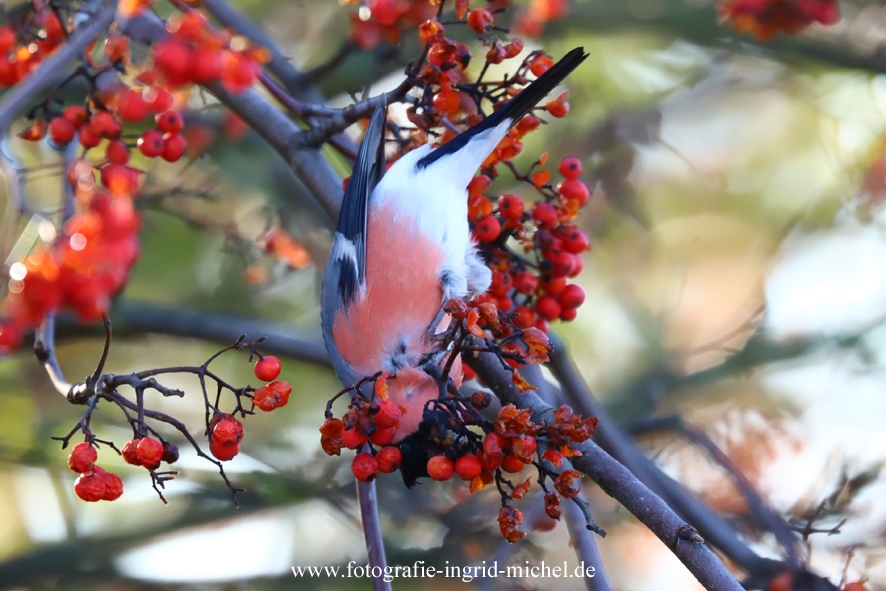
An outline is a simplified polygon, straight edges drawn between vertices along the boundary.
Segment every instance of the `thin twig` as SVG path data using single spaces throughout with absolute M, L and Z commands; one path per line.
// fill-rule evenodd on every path
M 386 558 L 378 511 L 378 504 L 376 483 L 357 481 L 357 490 L 360 509 L 362 528 L 368 554 L 369 564 L 373 571 L 379 568 L 380 574 L 372 577 L 374 591 L 392 591 L 391 583 L 384 580 L 384 572 L 387 566 Z

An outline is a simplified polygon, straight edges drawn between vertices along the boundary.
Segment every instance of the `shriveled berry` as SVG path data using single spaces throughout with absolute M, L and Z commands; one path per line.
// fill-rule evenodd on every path
M 402 462 L 402 456 L 401 452 L 397 447 L 389 446 L 384 446 L 378 453 L 376 457 L 379 471 L 383 473 L 391 473 L 397 470 L 400 466 Z
M 105 490 L 101 500 L 113 501 L 119 498 L 123 493 L 123 483 L 121 478 L 115 473 L 108 472 L 102 476 L 104 477 Z
M 132 439 L 125 444 L 121 450 L 124 460 L 129 464 L 138 466 L 142 465 L 137 456 L 137 450 L 140 439 Z
M 162 459 L 164 450 L 163 445 L 160 441 L 151 437 L 144 437 L 138 444 L 136 452 L 136 456 L 140 464 L 147 467 L 159 463 Z
M 287 404 L 292 388 L 288 382 L 282 381 L 274 381 L 267 385 L 256 390 L 253 397 L 253 401 L 257 407 L 266 412 L 268 412 Z
M 378 462 L 375 457 L 368 453 L 362 452 L 355 455 L 352 461 L 351 468 L 354 475 L 357 479 L 363 482 L 368 482 L 372 480 L 377 476 L 379 469 Z
M 576 179 L 582 174 L 582 163 L 577 157 L 566 157 L 559 163 L 559 171 L 562 176 L 567 179 Z
M 491 396 L 489 393 L 481 391 L 475 391 L 470 397 L 470 403 L 474 408 L 478 410 L 482 410 L 486 408 L 490 405 L 491 401 Z M 465 377 L 467 378 L 467 374 Z
M 450 479 L 454 473 L 455 467 L 453 461 L 442 455 L 432 456 L 428 461 L 426 467 L 429 476 L 434 480 L 443 481 Z
M 467 14 L 467 22 L 470 28 L 479 34 L 484 34 L 491 30 L 494 20 L 493 14 L 490 10 L 481 8 L 472 10 Z
M 478 455 L 478 459 L 480 460 L 482 468 L 487 471 L 491 471 L 495 470 L 500 467 L 503 457 L 504 456 L 499 456 L 493 457 L 484 452 L 480 452 Z
M 543 55 L 539 55 L 532 59 L 530 63 L 529 68 L 533 75 L 537 76 L 541 75 L 553 66 L 554 62 L 549 56 Z
M 519 459 L 525 463 L 528 463 L 532 461 L 532 457 L 536 452 L 537 446 L 536 439 L 529 435 L 524 435 L 518 438 L 514 438 L 512 445 L 512 453 Z
M 215 415 L 219 418 L 212 427 L 211 434 L 211 439 L 215 440 L 224 445 L 232 445 L 239 444 L 243 437 L 244 431 L 242 423 L 232 415 L 228 414 Z
M 177 462 L 179 458 L 179 451 L 178 447 L 174 444 L 170 443 L 164 443 L 164 450 L 163 452 L 162 461 L 171 464 Z
M 486 435 L 483 444 L 483 451 L 491 458 L 499 458 L 503 456 L 503 449 L 505 445 L 504 439 L 496 433 L 490 433 Z
M 575 470 L 565 470 L 556 478 L 554 485 L 556 490 L 565 498 L 570 499 L 578 495 L 580 491 L 580 484 L 581 474 Z
M 265 356 L 256 363 L 254 368 L 254 372 L 257 378 L 263 381 L 268 382 L 275 380 L 279 376 L 281 369 L 281 362 L 276 356 Z
M 74 486 L 75 494 L 81 499 L 88 502 L 96 502 L 102 499 L 105 494 L 106 488 L 106 481 L 104 475 L 93 471 L 89 471 L 81 474 L 76 480 Z
M 467 454 L 458 458 L 455 463 L 455 472 L 461 480 L 467 481 L 479 476 L 482 471 L 482 466 L 479 458 L 472 454 Z
M 94 446 L 86 442 L 80 442 L 74 446 L 68 458 L 68 463 L 69 467 L 73 472 L 82 473 L 89 471 L 97 459 L 97 452 Z

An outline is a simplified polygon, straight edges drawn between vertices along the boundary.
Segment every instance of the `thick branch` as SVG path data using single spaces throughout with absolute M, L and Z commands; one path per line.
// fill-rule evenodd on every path
M 647 486 L 656 492 L 685 519 L 700 531 L 707 541 L 724 553 L 733 561 L 749 572 L 757 574 L 771 573 L 776 574 L 785 568 L 784 564 L 759 556 L 740 538 L 731 524 L 684 488 L 681 484 L 662 472 L 634 443 L 618 426 L 592 394 L 578 373 L 565 351 L 565 344 L 555 336 L 551 335 L 556 350 L 551 354 L 550 368 L 562 387 L 567 400 L 576 411 L 584 415 L 599 417 L 600 423 L 595 438 L 599 445 L 630 470 Z
M 201 312 L 161 307 L 140 302 L 121 300 L 116 303 L 112 315 L 116 334 L 120 336 L 149 333 L 164 334 L 217 342 L 224 344 L 232 342 L 244 334 L 268 336 L 262 344 L 262 351 L 276 354 L 327 367 L 329 363 L 324 346 L 320 338 L 306 338 L 297 336 L 296 330 L 277 323 L 270 323 L 248 318 L 217 313 Z M 86 327 L 80 324 L 70 315 L 61 315 L 58 322 L 59 336 L 65 337 L 95 332 L 94 327 Z
M 575 468 L 587 475 L 607 493 L 618 501 L 654 533 L 681 561 L 708 591 L 737 590 L 743 589 L 705 544 L 693 541 L 692 530 L 666 503 L 636 478 L 629 470 L 619 463 L 592 441 L 576 446 L 583 456 L 573 458 Z M 521 408 L 530 408 L 533 413 L 533 421 L 547 425 L 552 417 L 553 408 L 532 391 L 521 392 L 512 384 L 510 372 L 502 368 L 494 354 L 482 353 L 476 358 L 467 357 L 466 361 L 484 382 L 491 387 L 504 404 L 512 403 Z
M 7 91 L 0 100 L 0 130 L 7 130 L 32 101 L 50 89 L 58 80 L 59 74 L 96 38 L 107 31 L 114 19 L 116 8 L 116 2 L 106 1 L 92 18 L 83 26 L 73 33 L 59 49 L 45 59 L 40 64 L 30 75 Z

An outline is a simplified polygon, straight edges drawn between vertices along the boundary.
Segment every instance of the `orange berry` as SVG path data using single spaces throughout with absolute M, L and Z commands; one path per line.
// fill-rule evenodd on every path
M 454 473 L 455 469 L 454 463 L 448 457 L 441 455 L 431 457 L 428 461 L 426 466 L 429 476 L 433 479 L 439 481 L 444 481 L 450 479 Z

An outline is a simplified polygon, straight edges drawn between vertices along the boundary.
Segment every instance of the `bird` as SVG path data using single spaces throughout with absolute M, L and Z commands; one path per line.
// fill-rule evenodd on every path
M 386 126 L 386 104 L 379 100 L 360 145 L 344 197 L 321 287 L 321 325 L 324 342 L 334 371 L 347 388 L 379 372 L 389 372 L 388 397 L 404 410 L 393 443 L 418 431 L 426 403 L 440 396 L 439 383 L 423 369 L 429 361 L 440 364 L 445 353 L 433 336 L 446 328 L 449 321 L 442 308 L 452 298 L 469 298 L 488 291 L 492 275 L 472 239 L 467 216 L 467 186 L 483 162 L 516 123 L 528 113 L 588 56 L 580 47 L 573 50 L 481 122 L 437 148 L 426 144 L 405 154 L 385 171 L 384 137 Z M 461 365 L 454 362 L 450 375 L 458 387 L 461 380 Z

